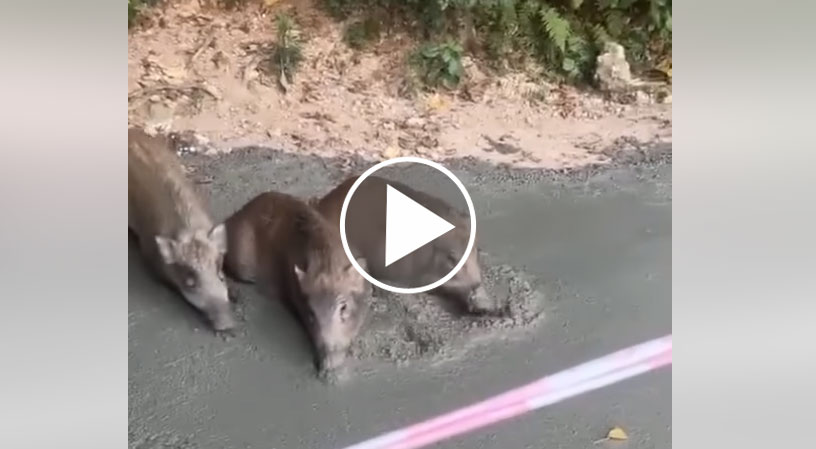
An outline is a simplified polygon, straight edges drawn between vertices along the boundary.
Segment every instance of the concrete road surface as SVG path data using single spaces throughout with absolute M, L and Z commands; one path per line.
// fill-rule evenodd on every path
M 400 345 L 405 356 L 362 362 L 351 377 L 337 384 L 325 384 L 315 377 L 308 340 L 280 303 L 257 295 L 250 286 L 236 287 L 241 328 L 235 338 L 216 337 L 183 301 L 150 278 L 131 242 L 129 260 L 129 448 L 272 449 L 335 449 L 470 403 L 606 353 L 671 332 L 671 147 L 634 154 L 607 167 L 566 174 L 501 168 L 470 160 L 445 163 L 466 185 L 476 205 L 480 243 L 491 265 L 504 266 L 542 298 L 542 319 L 514 333 L 503 327 L 445 342 L 444 322 L 464 322 L 441 309 L 423 315 L 422 327 L 437 340 Z M 500 449 L 671 448 L 671 368 L 665 368 L 433 446 L 437 448 Z M 359 172 L 372 164 L 290 155 L 266 149 L 250 149 L 215 158 L 191 156 L 185 159 L 195 170 L 192 176 L 210 196 L 213 214 L 220 220 L 265 189 L 306 196 L 322 194 L 350 173 Z M 624 442 L 598 442 L 612 426 L 622 426 L 631 438 Z

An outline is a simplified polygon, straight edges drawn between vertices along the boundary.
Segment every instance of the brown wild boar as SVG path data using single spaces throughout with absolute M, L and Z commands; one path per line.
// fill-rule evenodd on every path
M 256 196 L 226 220 L 229 250 L 225 260 L 225 267 L 229 275 L 243 282 L 258 283 L 264 293 L 276 295 L 284 300 L 306 329 L 316 351 L 316 365 L 322 374 L 342 366 L 351 344 L 359 332 L 365 318 L 371 293 L 371 287 L 352 265 L 343 250 L 338 230 L 324 219 L 318 212 L 301 200 L 283 193 L 267 192 Z M 357 260 L 365 267 L 365 259 Z
M 137 236 L 140 252 L 157 275 L 178 292 L 191 304 L 206 316 L 215 330 L 220 331 L 231 329 L 235 326 L 222 266 L 227 244 L 225 228 L 223 224 L 214 225 L 192 185 L 186 177 L 179 160 L 173 149 L 171 140 L 163 136 L 152 136 L 137 128 L 128 128 L 129 186 L 129 229 Z
M 459 261 L 466 248 L 469 237 L 469 218 L 440 199 L 397 182 L 393 182 L 374 176 L 369 176 L 357 189 L 348 209 L 346 230 L 348 242 L 355 256 L 364 258 L 368 261 L 367 272 L 381 281 L 413 286 L 424 285 L 434 282 L 451 271 Z M 453 224 L 456 228 L 412 253 L 386 267 L 385 262 L 385 227 L 386 183 L 390 185 L 431 211 Z M 472 313 L 496 312 L 498 307 L 483 287 L 477 248 L 475 244 L 463 267 L 447 282 L 438 288 L 434 293 L 453 299 Z M 358 177 L 354 176 L 345 180 L 322 198 L 311 200 L 311 204 L 339 229 L 342 205 L 349 190 Z

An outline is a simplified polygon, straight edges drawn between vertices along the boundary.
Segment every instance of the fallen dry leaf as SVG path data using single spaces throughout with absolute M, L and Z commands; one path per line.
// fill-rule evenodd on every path
M 447 102 L 442 96 L 436 93 L 432 95 L 427 99 L 427 107 L 432 110 L 439 110 L 443 109 L 447 106 Z
M 628 435 L 626 433 L 622 428 L 618 427 L 614 427 L 608 432 L 607 439 L 614 440 L 626 440 L 628 439 Z
M 396 147 L 392 146 L 387 146 L 382 152 L 382 156 L 386 159 L 391 159 L 399 156 L 400 154 L 400 149 Z
M 177 67 L 168 67 L 164 68 L 164 74 L 169 78 L 179 80 L 184 80 L 187 78 L 188 74 L 186 70 L 182 65 Z

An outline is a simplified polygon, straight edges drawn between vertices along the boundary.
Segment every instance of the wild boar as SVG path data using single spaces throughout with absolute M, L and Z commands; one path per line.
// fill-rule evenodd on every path
M 227 247 L 227 238 L 224 224 L 214 224 L 197 193 L 185 175 L 178 157 L 173 149 L 171 139 L 160 135 L 150 135 L 138 128 L 128 128 L 129 190 L 129 229 L 137 238 L 140 251 L 146 261 L 159 278 L 179 293 L 191 304 L 205 315 L 215 330 L 222 331 L 233 328 L 235 324 L 222 266 Z
M 229 249 L 225 261 L 225 266 L 229 275 L 243 282 L 259 284 L 264 293 L 276 295 L 286 301 L 306 329 L 316 351 L 316 366 L 323 373 L 339 368 L 344 363 L 350 346 L 359 332 L 367 314 L 371 287 L 352 265 L 343 250 L 338 230 L 327 221 L 315 210 L 303 201 L 290 195 L 277 192 L 267 192 L 256 196 L 226 220 Z M 365 266 L 365 259 L 357 260 Z
M 466 248 L 469 237 L 469 217 L 458 211 L 442 200 L 426 193 L 418 191 L 398 182 L 392 182 L 376 176 L 368 176 L 357 189 L 347 211 L 346 235 L 355 257 L 362 257 L 368 261 L 367 272 L 375 278 L 384 282 L 391 282 L 405 286 L 426 285 L 436 281 L 451 271 L 459 261 Z M 386 185 L 392 186 L 424 207 L 456 226 L 453 230 L 386 267 L 385 263 Z M 483 286 L 477 246 L 474 242 L 474 247 L 462 268 L 448 281 L 432 293 L 453 299 L 472 313 L 496 312 L 499 308 Z M 311 204 L 339 230 L 342 205 L 351 187 L 359 177 L 355 176 L 347 179 L 321 198 L 311 200 Z

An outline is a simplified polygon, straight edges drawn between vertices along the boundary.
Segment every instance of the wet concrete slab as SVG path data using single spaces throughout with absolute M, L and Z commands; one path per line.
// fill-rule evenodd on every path
M 380 345 L 358 347 L 358 362 L 349 378 L 337 383 L 325 383 L 316 378 L 307 337 L 279 302 L 257 295 L 251 286 L 235 285 L 240 329 L 232 339 L 213 335 L 190 307 L 151 278 L 131 243 L 129 255 L 129 444 L 130 448 L 329 449 L 340 447 L 472 402 L 623 347 L 671 332 L 671 148 L 664 148 L 617 160 L 612 166 L 562 173 L 502 168 L 471 160 L 458 160 L 445 163 L 468 187 L 477 211 L 479 236 L 491 281 L 496 287 L 512 278 L 512 285 L 504 290 L 524 304 L 523 319 L 484 321 L 453 315 L 427 298 L 396 298 L 384 294 L 366 340 Z M 663 369 L 434 446 L 440 448 L 671 448 L 671 369 Z M 255 195 L 269 189 L 304 196 L 321 195 L 344 178 L 373 164 L 360 160 L 329 160 L 262 149 L 248 149 L 217 157 L 191 156 L 184 159 L 194 171 L 191 175 L 209 195 L 214 216 L 222 219 Z M 631 439 L 623 443 L 596 442 L 615 424 L 626 429 Z

